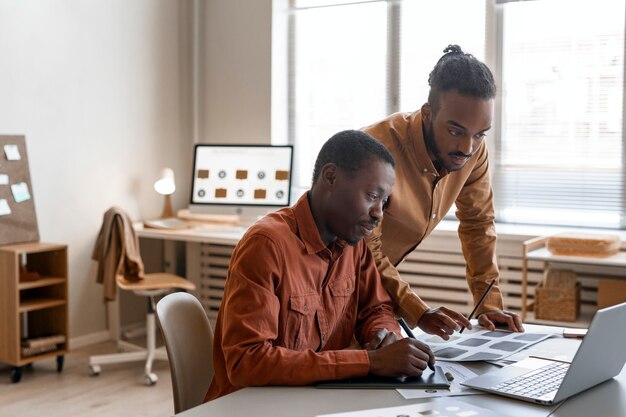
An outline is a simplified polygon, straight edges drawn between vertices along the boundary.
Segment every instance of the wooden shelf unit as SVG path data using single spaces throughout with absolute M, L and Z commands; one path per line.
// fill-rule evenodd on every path
M 528 261 L 538 261 L 543 263 L 543 270 L 546 271 L 550 263 L 593 266 L 599 267 L 622 268 L 626 268 L 626 251 L 621 251 L 616 254 L 606 257 L 571 256 L 559 255 L 554 255 L 547 249 L 546 245 L 548 237 L 537 237 L 523 242 L 522 271 L 522 320 L 534 323 L 552 325 L 556 325 L 566 327 L 588 327 L 593 315 L 588 312 L 581 312 L 579 318 L 574 322 L 566 322 L 535 319 L 534 312 L 528 311 Z
M 69 350 L 68 337 L 68 307 L 67 303 L 68 283 L 67 245 L 35 242 L 0 246 L 0 361 L 14 366 L 11 375 L 12 382 L 18 382 L 21 377 L 21 367 L 39 360 L 57 356 L 57 371 L 62 371 L 64 354 Z M 21 346 L 22 339 L 40 337 L 49 335 L 65 335 L 65 342 L 58 344 L 56 350 L 43 353 L 23 356 Z M 24 262 L 28 271 L 38 273 L 40 278 L 34 281 L 20 282 L 20 267 Z

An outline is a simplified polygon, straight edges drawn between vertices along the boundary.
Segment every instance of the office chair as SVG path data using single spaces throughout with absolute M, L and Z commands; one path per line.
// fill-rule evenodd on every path
M 212 356 L 213 332 L 206 314 L 201 304 L 193 295 L 185 293 L 175 293 L 166 296 L 158 302 L 156 310 L 169 358 L 172 382 L 175 414 L 179 413 L 202 403 L 207 392 L 214 374 L 214 369 Z
M 144 383 L 149 386 L 154 385 L 159 378 L 152 371 L 153 360 L 168 360 L 164 347 L 156 348 L 155 298 L 176 290 L 192 291 L 196 288 L 194 283 L 186 279 L 170 273 L 152 273 L 142 274 L 144 279 L 129 279 L 122 274 L 129 261 L 126 251 L 133 251 L 133 274 L 135 269 L 143 271 L 143 263 L 138 252 L 138 240 L 132 228 L 132 223 L 127 214 L 120 209 L 114 207 L 107 211 L 94 253 L 94 259 L 98 260 L 106 268 L 105 262 L 112 260 L 113 269 L 109 268 L 108 272 L 115 271 L 115 283 L 118 289 L 132 292 L 147 299 L 146 327 L 146 347 L 140 346 L 118 339 L 118 348 L 123 352 L 93 356 L 89 357 L 89 375 L 96 376 L 101 373 L 101 365 L 108 364 L 145 361 Z M 110 254 L 109 259 L 99 255 L 104 253 Z

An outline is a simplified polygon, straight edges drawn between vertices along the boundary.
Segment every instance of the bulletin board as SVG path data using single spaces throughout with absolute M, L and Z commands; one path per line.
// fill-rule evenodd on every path
M 18 243 L 39 241 L 39 234 L 34 203 L 32 185 L 30 177 L 26 147 L 25 137 L 16 135 L 0 135 L 0 245 Z

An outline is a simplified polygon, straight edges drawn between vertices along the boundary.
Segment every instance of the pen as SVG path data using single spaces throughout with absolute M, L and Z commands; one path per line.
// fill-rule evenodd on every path
M 416 338 L 412 331 L 404 319 L 402 317 L 397 320 L 400 325 L 404 330 L 408 336 L 410 338 L 416 340 Z M 434 371 L 434 367 L 430 366 L 430 364 L 429 363 L 429 368 Z
M 468 317 L 468 321 L 471 320 L 476 312 L 480 307 L 483 303 L 491 289 L 495 283 L 496 282 L 496 278 L 494 278 L 489 285 L 479 301 L 472 311 Z M 465 327 L 464 325 L 459 332 L 460 333 L 464 332 Z

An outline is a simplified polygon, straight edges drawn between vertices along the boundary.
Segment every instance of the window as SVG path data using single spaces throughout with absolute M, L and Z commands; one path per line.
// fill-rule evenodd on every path
M 295 24 L 291 59 L 293 63 L 293 84 L 291 112 L 292 127 L 289 132 L 295 147 L 295 184 L 302 188 L 309 188 L 315 159 L 323 143 L 335 133 L 349 128 L 356 129 L 383 117 L 387 114 L 386 93 L 386 2 L 368 2 L 361 4 L 336 5 L 296 8 L 293 14 Z M 300 7 L 306 2 L 297 2 Z
M 309 188 L 315 159 L 323 143 L 333 134 L 345 129 L 357 129 L 377 121 L 394 112 L 416 110 L 426 101 L 428 93 L 427 75 L 448 44 L 457 43 L 480 58 L 484 58 L 485 40 L 485 0 L 441 0 L 430 2 L 409 0 L 405 2 L 391 1 L 291 0 L 290 93 L 290 143 L 295 144 L 295 184 L 304 189 Z M 458 10 L 451 16 L 448 10 Z
M 333 134 L 344 129 L 357 129 L 397 111 L 415 111 L 427 100 L 428 74 L 448 44 L 457 44 L 491 66 L 499 85 L 494 131 L 488 133 L 497 220 L 504 222 L 624 228 L 626 205 L 624 194 L 623 99 L 625 0 L 598 0 L 591 6 L 588 0 L 544 0 L 528 1 L 494 0 L 451 0 L 429 1 L 407 0 L 352 1 L 328 0 L 290 0 L 290 142 L 295 145 L 296 159 L 295 184 L 308 189 L 315 158 L 322 144 Z
M 499 21 L 502 25 L 501 54 L 501 134 L 497 136 L 493 181 L 498 219 L 507 222 L 552 224 L 619 228 L 624 226 L 624 183 L 622 117 L 623 113 L 624 1 L 602 0 L 592 3 L 582 0 L 544 0 L 528 2 L 514 2 L 503 4 Z

